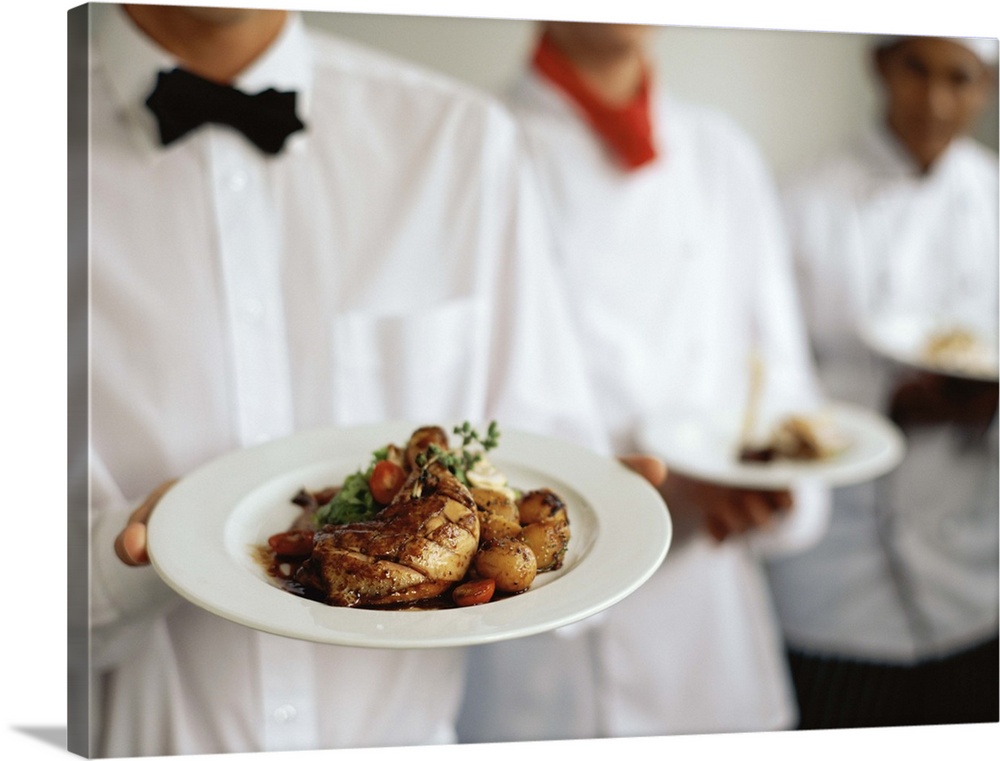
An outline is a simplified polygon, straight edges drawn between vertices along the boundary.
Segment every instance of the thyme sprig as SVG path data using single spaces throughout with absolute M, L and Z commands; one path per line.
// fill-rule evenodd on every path
M 446 450 L 434 444 L 429 445 L 427 449 L 415 458 L 415 464 L 423 470 L 436 462 L 444 466 L 466 486 L 470 485 L 467 475 L 484 456 L 489 451 L 498 446 L 500 433 L 497 421 L 491 421 L 484 436 L 475 430 L 467 420 L 461 425 L 454 428 L 453 433 L 462 439 L 458 447 Z M 478 444 L 478 449 L 471 449 L 473 444 Z

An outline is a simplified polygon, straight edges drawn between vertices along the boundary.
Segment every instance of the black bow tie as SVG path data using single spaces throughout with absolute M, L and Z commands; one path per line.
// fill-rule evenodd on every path
M 278 154 L 289 135 L 305 128 L 304 124 L 295 114 L 296 92 L 280 92 L 270 88 L 254 95 L 248 94 L 230 86 L 218 84 L 176 67 L 171 71 L 159 73 L 156 87 L 145 102 L 158 120 L 161 142 L 167 145 L 207 122 L 226 124 L 239 130 L 265 153 Z

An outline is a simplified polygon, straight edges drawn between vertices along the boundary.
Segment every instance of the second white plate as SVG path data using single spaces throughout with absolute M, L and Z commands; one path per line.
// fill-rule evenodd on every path
M 661 417 L 650 422 L 641 433 L 640 442 L 647 450 L 663 458 L 669 468 L 693 477 L 733 487 L 768 489 L 788 489 L 801 479 L 817 479 L 831 486 L 842 486 L 872 480 L 892 470 L 900 461 L 905 451 L 905 438 L 893 424 L 881 416 L 859 407 L 842 403 L 830 403 L 822 411 L 830 416 L 830 422 L 850 443 L 841 454 L 817 461 L 799 462 L 777 460 L 764 463 L 745 463 L 738 460 L 740 416 L 710 415 L 682 412 Z

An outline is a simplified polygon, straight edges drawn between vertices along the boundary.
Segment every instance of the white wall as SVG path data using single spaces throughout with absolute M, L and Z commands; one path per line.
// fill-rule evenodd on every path
M 779 176 L 862 126 L 873 116 L 876 99 L 865 53 L 867 34 L 663 26 L 656 39 L 655 54 L 661 79 L 676 94 L 724 109 L 755 137 Z M 493 92 L 500 91 L 514 78 L 530 50 L 535 24 L 523 20 L 363 14 L 307 11 L 304 15 L 309 23 L 394 53 Z M 996 97 L 976 133 L 986 144 L 997 147 Z
M 721 108 L 743 125 L 754 136 L 778 173 L 794 167 L 819 150 L 856 131 L 873 114 L 874 98 L 865 68 L 864 37 L 853 35 L 756 30 L 688 29 L 666 28 L 661 32 L 657 55 L 666 85 L 686 97 Z

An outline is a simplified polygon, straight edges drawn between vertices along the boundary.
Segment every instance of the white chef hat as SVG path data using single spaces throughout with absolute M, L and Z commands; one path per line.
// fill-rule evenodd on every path
M 998 62 L 998 40 L 994 38 L 966 37 L 942 37 L 941 38 L 963 46 L 975 54 L 985 64 L 995 66 Z M 872 44 L 875 49 L 887 48 L 908 38 L 903 36 L 878 35 L 873 37 Z M 925 37 L 934 35 L 921 35 Z

